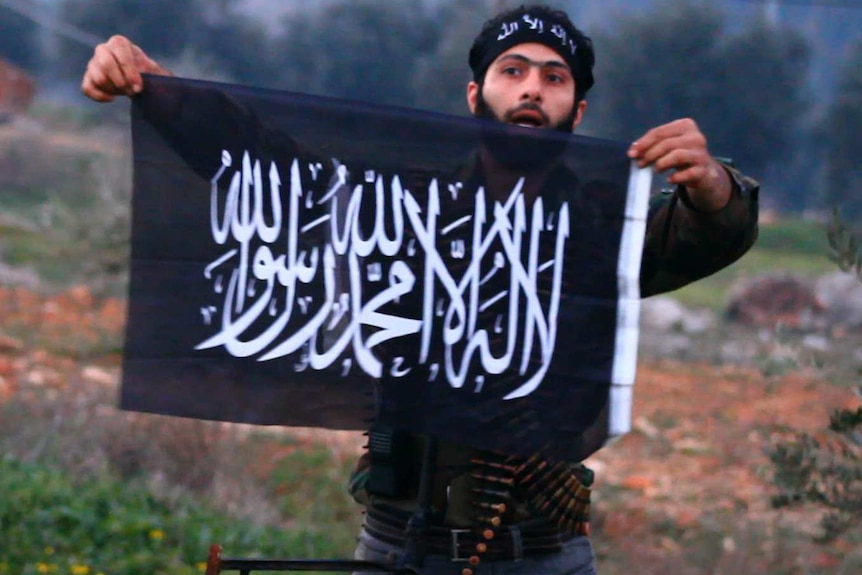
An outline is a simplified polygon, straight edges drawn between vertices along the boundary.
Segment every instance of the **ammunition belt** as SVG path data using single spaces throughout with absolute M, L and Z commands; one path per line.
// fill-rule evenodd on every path
M 502 515 L 507 511 L 507 502 L 514 498 L 528 502 L 539 516 L 543 517 L 562 531 L 575 535 L 589 535 L 590 489 L 584 485 L 566 462 L 544 458 L 538 453 L 526 459 L 515 456 L 504 457 L 489 453 L 472 460 L 474 470 L 471 474 L 474 485 L 476 519 L 479 523 L 495 527 L 502 524 Z
M 560 552 L 565 544 L 576 536 L 566 533 L 544 520 L 533 520 L 513 525 L 502 526 L 492 530 L 485 528 L 460 529 L 439 525 L 429 525 L 418 542 L 427 554 L 448 556 L 454 561 L 472 562 L 479 555 L 483 561 L 501 561 L 516 560 L 526 557 Z M 369 507 L 366 514 L 364 527 L 367 533 L 377 539 L 393 545 L 404 546 L 407 541 L 407 526 L 410 514 L 377 507 Z

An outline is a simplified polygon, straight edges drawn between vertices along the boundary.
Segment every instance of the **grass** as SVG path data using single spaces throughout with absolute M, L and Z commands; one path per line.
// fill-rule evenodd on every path
M 346 483 L 355 462 L 351 458 L 340 462 L 327 447 L 291 445 L 288 454 L 278 460 L 274 468 L 266 478 L 266 484 L 277 502 L 280 514 L 298 524 L 319 525 L 328 533 L 330 544 L 343 556 L 354 548 L 361 517 L 357 512 L 357 506 L 347 492 Z
M 336 458 L 326 445 L 295 441 L 280 434 L 249 432 L 244 426 L 123 412 L 113 406 L 116 390 L 90 383 L 66 373 L 64 386 L 58 377 L 40 387 L 30 386 L 0 403 L 0 539 L 0 575 L 61 573 L 128 575 L 142 573 L 185 575 L 200 573 L 211 543 L 219 543 L 229 557 L 312 558 L 350 558 L 361 514 L 345 492 L 350 462 Z
M 822 224 L 807 222 L 796 219 L 791 219 L 771 224 L 761 225 L 759 238 L 752 249 L 733 265 L 709 277 L 674 292 L 672 296 L 687 306 L 707 308 L 719 312 L 725 308 L 734 285 L 742 279 L 773 273 L 793 274 L 803 278 L 813 278 L 836 270 L 835 264 L 829 260 L 827 255 L 829 250 L 825 228 Z
M 130 211 L 130 160 L 118 135 L 87 135 L 81 132 L 19 133 L 0 127 L 0 259 L 8 265 L 33 269 L 47 286 L 61 288 L 83 282 L 90 284 L 117 282 L 116 268 L 126 266 Z
M 157 497 L 143 484 L 126 482 L 107 476 L 78 480 L 57 468 L 7 459 L 0 461 L 0 572 L 28 575 L 51 573 L 134 575 L 149 573 L 160 575 L 189 575 L 201 572 L 209 544 L 218 542 L 234 556 L 283 557 L 318 555 L 329 547 L 327 533 L 297 528 L 288 530 L 227 517 L 217 508 L 192 497 Z
M 199 572 L 211 543 L 219 543 L 229 557 L 350 558 L 362 513 L 345 492 L 351 462 L 334 456 L 327 446 L 309 441 L 299 442 L 281 433 L 250 431 L 247 426 L 125 412 L 115 409 L 116 389 L 102 378 L 87 380 L 65 356 L 45 354 L 43 367 L 32 365 L 30 378 L 41 373 L 42 384 L 26 384 L 0 404 L 0 575 L 64 573 L 119 575 L 145 573 L 188 575 Z M 100 369 L 109 374 L 117 358 L 103 358 Z

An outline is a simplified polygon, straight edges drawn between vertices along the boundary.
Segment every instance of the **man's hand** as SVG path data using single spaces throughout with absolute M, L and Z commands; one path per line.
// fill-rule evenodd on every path
M 162 75 L 172 75 L 169 71 L 147 56 L 142 49 L 123 36 L 115 35 L 106 42 L 97 46 L 84 74 L 81 87 L 83 93 L 90 98 L 99 102 L 112 102 L 117 95 L 131 96 L 140 92 L 143 87 L 142 73 Z
M 631 145 L 628 154 L 641 167 L 653 166 L 659 172 L 673 171 L 666 179 L 672 184 L 685 186 L 691 201 L 695 208 L 708 212 L 717 211 L 725 207 L 731 198 L 732 186 L 729 174 L 708 152 L 706 138 L 692 119 L 681 119 L 652 129 Z

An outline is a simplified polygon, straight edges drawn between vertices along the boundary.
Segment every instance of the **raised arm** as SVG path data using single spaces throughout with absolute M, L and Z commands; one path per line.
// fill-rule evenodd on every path
M 143 87 L 142 73 L 161 75 L 173 75 L 171 72 L 152 59 L 138 46 L 124 36 L 116 35 L 95 48 L 82 80 L 81 89 L 86 96 L 98 102 L 111 102 L 118 96 L 130 96 L 140 93 Z
M 641 293 L 643 297 L 676 289 L 718 271 L 734 262 L 752 246 L 757 236 L 758 202 L 758 184 L 731 167 L 716 160 L 708 151 L 706 138 L 692 119 L 682 119 L 652 129 L 636 141 L 629 150 L 629 156 L 642 167 L 653 166 L 658 172 L 668 172 L 667 181 L 675 186 L 673 193 L 657 195 L 651 203 L 641 271 Z

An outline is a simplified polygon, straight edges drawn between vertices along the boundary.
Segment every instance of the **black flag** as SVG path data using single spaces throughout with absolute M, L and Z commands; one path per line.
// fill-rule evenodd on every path
M 484 448 L 516 453 L 546 452 L 569 459 L 583 459 L 612 436 L 628 431 L 637 346 L 638 278 L 650 181 L 649 171 L 632 168 L 623 144 L 542 130 L 399 108 L 173 78 L 147 76 L 146 89 L 133 104 L 134 180 L 131 280 L 121 403 L 124 409 L 247 423 L 363 430 L 371 420 Z

